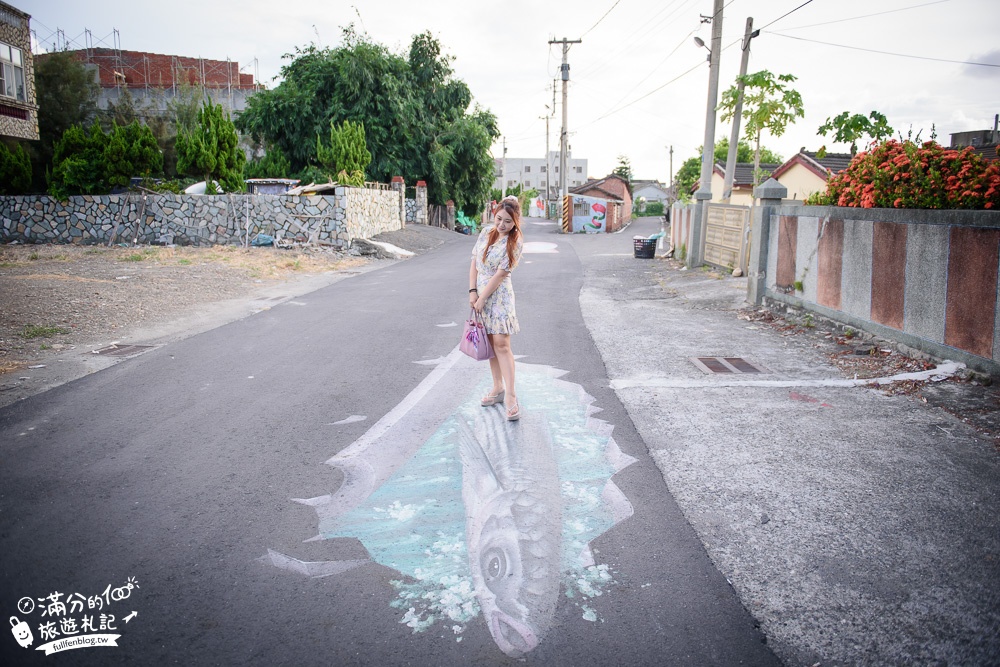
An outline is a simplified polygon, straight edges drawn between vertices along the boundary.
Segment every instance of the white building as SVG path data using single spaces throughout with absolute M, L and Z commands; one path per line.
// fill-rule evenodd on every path
M 542 196 L 551 199 L 558 198 L 563 183 L 559 173 L 559 151 L 550 151 L 548 160 L 541 158 L 506 158 L 506 183 L 504 183 L 504 159 L 495 159 L 495 178 L 493 187 L 500 190 L 521 185 L 522 190 L 537 189 Z M 571 152 L 567 154 L 568 188 L 581 185 L 588 180 L 588 172 L 587 159 L 573 159 Z M 548 178 L 550 167 L 552 177 Z

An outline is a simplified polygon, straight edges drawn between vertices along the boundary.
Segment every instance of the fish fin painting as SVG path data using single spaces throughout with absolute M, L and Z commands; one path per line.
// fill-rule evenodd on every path
M 584 620 L 598 620 L 586 601 L 607 591 L 615 581 L 610 566 L 597 562 L 589 543 L 632 515 L 632 505 L 611 477 L 636 461 L 614 443 L 611 425 L 593 416 L 599 410 L 581 386 L 561 379 L 565 372 L 551 367 L 522 363 L 518 367 L 519 400 L 524 407 L 520 422 L 507 422 L 501 406 L 481 407 L 479 398 L 489 387 L 481 366 L 455 350 L 431 374 L 441 371 L 429 384 L 415 389 L 388 420 L 381 420 L 357 441 L 326 462 L 343 472 L 343 481 L 337 490 L 298 500 L 316 510 L 319 533 L 311 540 L 359 540 L 371 560 L 305 562 L 270 548 L 264 562 L 308 577 L 346 576 L 368 561 L 396 570 L 400 576 L 391 582 L 396 594 L 390 605 L 413 632 L 423 632 L 439 624 L 450 628 L 457 642 L 468 625 L 483 622 L 500 651 L 514 658 L 527 655 L 545 639 L 560 604 L 577 605 Z

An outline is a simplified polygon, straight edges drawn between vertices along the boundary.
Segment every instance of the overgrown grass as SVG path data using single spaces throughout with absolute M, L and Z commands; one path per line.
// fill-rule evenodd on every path
M 32 325 L 26 325 L 20 334 L 21 337 L 30 340 L 40 338 L 50 338 L 60 334 L 65 334 L 70 333 L 69 330 L 60 327 Z

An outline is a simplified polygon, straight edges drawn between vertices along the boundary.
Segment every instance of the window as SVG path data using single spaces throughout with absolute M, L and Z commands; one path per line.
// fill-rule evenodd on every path
M 525 188 L 530 188 L 531 186 L 531 184 L 530 180 L 525 180 L 524 185 Z
M 531 169 L 531 167 L 529 166 L 525 166 L 524 169 L 525 173 L 530 173 Z
M 12 98 L 22 102 L 26 101 L 22 55 L 22 51 L 5 43 L 0 42 L 0 96 Z
M 547 167 L 545 166 L 541 166 L 540 170 L 542 174 L 543 173 L 546 173 Z
M 573 213 L 574 217 L 579 216 L 590 216 L 591 212 L 589 203 L 585 200 L 581 200 L 574 201 L 573 208 Z
M 576 166 L 575 168 L 575 172 L 578 173 L 582 173 L 582 167 L 580 166 Z
M 515 181 L 511 180 L 508 180 L 507 185 L 507 187 L 512 187 L 515 185 Z
M 557 173 L 559 172 L 559 168 L 557 165 L 555 168 L 555 172 Z

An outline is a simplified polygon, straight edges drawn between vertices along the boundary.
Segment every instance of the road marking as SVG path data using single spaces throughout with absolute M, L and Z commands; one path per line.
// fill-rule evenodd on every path
M 523 244 L 522 253 L 525 254 L 558 254 L 558 244 L 549 242 L 543 242 L 532 241 Z
M 366 420 L 368 416 L 356 415 L 352 415 L 348 417 L 339 421 L 334 422 L 327 425 L 341 425 L 353 423 Z

